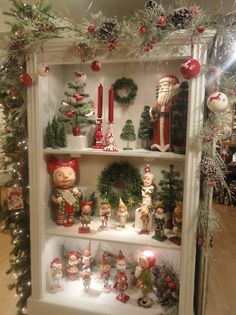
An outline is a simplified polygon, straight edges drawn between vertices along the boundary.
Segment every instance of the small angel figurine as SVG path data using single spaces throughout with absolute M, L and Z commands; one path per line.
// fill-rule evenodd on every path
M 62 225 L 66 227 L 72 226 L 74 223 L 74 216 L 75 212 L 79 210 L 81 193 L 79 189 L 75 184 L 78 171 L 78 163 L 76 159 L 72 159 L 68 161 L 60 161 L 54 158 L 48 163 L 48 170 L 52 177 L 55 189 L 52 195 L 52 200 L 57 206 L 56 218 L 56 222 L 58 225 Z
M 104 200 L 101 202 L 100 211 L 100 216 L 102 223 L 100 227 L 98 228 L 101 229 L 107 229 L 108 222 L 111 215 L 111 206 L 109 202 L 107 201 L 109 200 Z
M 109 252 L 104 251 L 102 255 L 102 262 L 100 266 L 99 278 L 103 280 L 103 290 L 106 291 L 110 291 L 111 287 L 111 286 L 109 282 L 110 278 L 110 274 L 111 268 L 112 266 L 109 258 L 112 256 Z
M 60 284 L 60 279 L 61 279 L 63 274 L 62 267 L 62 261 L 60 257 L 56 257 L 51 263 L 50 266 L 51 270 L 52 280 L 51 290 L 54 292 L 59 290 L 63 288 L 62 287 Z
M 178 245 L 181 245 L 181 240 L 182 222 L 182 202 L 178 201 L 176 201 L 176 206 L 174 210 L 174 215 L 173 222 L 174 228 L 173 226 L 173 231 L 176 235 L 177 236 L 170 237 L 169 240 Z
M 90 288 L 91 282 L 91 278 L 92 272 L 91 267 L 93 260 L 91 256 L 91 240 L 88 245 L 85 249 L 83 253 L 82 264 L 82 269 L 80 273 L 80 274 L 82 277 L 83 282 L 84 292 L 88 292 Z
M 140 234 L 149 234 L 148 226 L 150 219 L 150 210 L 148 205 L 146 204 L 142 204 L 140 207 L 139 211 L 140 213 L 140 220 L 141 220 L 143 225 L 143 229 L 138 233 Z
M 140 288 L 142 292 L 142 296 L 138 299 L 138 305 L 145 308 L 148 308 L 152 306 L 154 302 L 152 298 L 149 295 L 153 290 L 151 275 L 152 273 L 151 269 L 154 267 L 155 263 L 155 258 L 154 254 L 150 251 L 144 251 L 139 255 L 138 260 L 138 265 L 135 270 L 135 277 L 137 278 L 137 282 L 136 287 Z
M 74 251 L 70 251 L 67 255 L 68 256 L 67 269 L 68 275 L 68 279 L 72 281 L 76 280 L 78 278 L 78 274 L 79 270 L 78 265 L 80 264 L 81 260 L 80 254 L 78 252 Z
M 159 240 L 159 241 L 163 241 L 167 238 L 164 234 L 165 224 L 166 226 L 166 220 L 165 211 L 163 207 L 162 206 L 162 202 L 159 200 L 157 200 L 156 205 L 155 214 L 154 212 L 153 218 L 156 225 L 155 232 L 153 238 Z
M 85 201 L 81 202 L 81 211 L 82 211 L 80 219 L 82 225 L 83 226 L 79 227 L 79 233 L 90 233 L 91 231 L 89 225 L 91 221 L 91 215 L 90 217 L 91 212 L 92 202 L 90 201 Z
M 129 217 L 129 213 L 128 213 L 126 205 L 124 203 L 120 197 L 120 199 L 119 206 L 117 211 L 116 212 L 116 218 L 118 219 L 119 223 L 118 227 L 126 228 L 125 227 L 126 222 Z
M 116 259 L 117 259 L 116 264 L 117 272 L 115 278 L 115 282 L 114 287 L 119 293 L 116 297 L 116 299 L 123 303 L 125 303 L 129 300 L 129 296 L 124 293 L 127 290 L 128 286 L 128 278 L 125 270 L 126 268 L 126 264 L 125 257 L 122 252 L 120 249 L 119 254 Z

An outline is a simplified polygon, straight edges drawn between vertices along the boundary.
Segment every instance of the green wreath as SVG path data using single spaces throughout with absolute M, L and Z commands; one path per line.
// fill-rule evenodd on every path
M 130 209 L 138 206 L 141 201 L 141 189 L 142 181 L 141 176 L 138 169 L 134 167 L 128 162 L 115 162 L 104 169 L 98 179 L 97 189 L 100 195 L 101 199 L 107 199 L 111 205 L 113 209 L 117 209 L 119 204 L 120 196 L 126 205 L 128 209 Z
M 121 78 L 116 80 L 114 84 L 113 85 L 114 93 L 114 97 L 115 101 L 121 104 L 128 104 L 136 97 L 137 93 L 138 86 L 137 85 L 132 78 L 123 77 Z M 123 89 L 127 89 L 128 90 L 128 94 L 125 96 L 123 96 L 119 95 L 118 91 Z

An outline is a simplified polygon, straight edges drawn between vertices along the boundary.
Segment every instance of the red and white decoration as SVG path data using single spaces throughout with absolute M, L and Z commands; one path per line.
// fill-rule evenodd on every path
M 85 73 L 81 71 L 75 71 L 75 81 L 81 84 L 82 84 L 86 83 L 87 79 L 87 77 Z
M 227 96 L 223 93 L 218 91 L 216 91 L 209 96 L 207 100 L 207 105 L 210 111 L 214 112 L 216 113 L 225 111 L 228 106 L 228 100 Z
M 9 187 L 7 190 L 7 198 L 8 210 L 13 210 L 20 209 L 24 208 L 23 197 L 22 191 L 22 187 L 20 186 L 12 186 L 14 187 Z
M 92 62 L 91 65 L 91 69 L 95 72 L 99 72 L 101 69 L 101 63 L 97 60 L 96 60 Z
M 194 78 L 199 74 L 201 70 L 201 66 L 198 60 L 191 58 L 190 58 L 187 60 L 181 65 L 180 70 L 180 71 L 182 75 L 185 79 L 190 80 Z
M 43 76 L 44 77 L 48 76 L 49 72 L 49 70 L 50 70 L 48 66 L 43 64 L 38 64 L 37 67 L 37 73 L 39 76 Z

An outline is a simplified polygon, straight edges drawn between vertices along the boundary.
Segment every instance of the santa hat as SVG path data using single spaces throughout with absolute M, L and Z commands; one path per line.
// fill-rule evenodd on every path
M 119 207 L 123 206 L 127 211 L 127 208 L 121 197 L 119 199 Z
M 92 207 L 93 204 L 92 201 L 82 201 L 80 204 L 81 208 L 82 208 L 87 205 L 91 207 Z
M 117 257 L 117 260 L 124 260 L 125 258 L 125 257 L 121 250 L 120 249 L 119 254 Z
M 140 255 L 139 257 L 141 258 L 141 257 L 145 258 L 145 259 L 148 263 L 148 267 L 150 268 L 154 266 L 155 264 L 155 258 L 154 254 L 150 251 L 146 250 L 148 251 L 143 251 Z
M 62 261 L 60 257 L 55 257 L 53 261 L 51 262 L 50 267 L 54 266 L 52 265 L 55 264 L 62 264 Z
M 76 174 L 78 173 L 78 161 L 76 159 L 72 159 L 68 161 L 59 161 L 57 158 L 53 157 L 49 162 L 47 166 L 48 166 L 48 172 L 52 174 L 56 171 L 55 170 L 61 167 L 69 167 L 73 169 Z
M 168 82 L 175 86 L 175 85 L 179 85 L 179 81 L 177 77 L 175 75 L 171 75 L 170 74 L 162 76 L 160 80 L 159 79 L 159 83 Z

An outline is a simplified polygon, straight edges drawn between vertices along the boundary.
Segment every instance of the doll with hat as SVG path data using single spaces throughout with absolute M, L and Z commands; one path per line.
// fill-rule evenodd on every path
M 90 201 L 82 201 L 81 204 L 81 214 L 80 221 L 82 225 L 83 226 L 79 227 L 79 233 L 89 233 L 91 232 L 90 228 L 91 216 L 92 202 Z
M 99 279 L 103 280 L 103 291 L 107 292 L 110 291 L 111 287 L 110 282 L 109 284 L 111 268 L 112 267 L 111 260 L 112 254 L 106 251 L 104 251 L 102 255 L 102 262 L 100 266 Z
M 129 296 L 124 293 L 127 290 L 128 286 L 128 278 L 126 272 L 126 262 L 125 257 L 121 250 L 120 249 L 119 254 L 116 258 L 116 264 L 117 272 L 115 278 L 115 282 L 114 287 L 119 293 L 116 297 L 116 299 L 123 303 L 125 303 L 129 300 Z
M 82 277 L 83 282 L 84 292 L 88 292 L 90 288 L 91 284 L 91 280 L 92 270 L 91 268 L 93 260 L 91 254 L 91 241 L 89 241 L 89 242 L 86 248 L 85 248 L 83 252 L 82 263 L 82 269 L 80 273 L 80 274 Z
M 72 281 L 76 280 L 78 277 L 79 268 L 78 267 L 81 262 L 81 256 L 79 252 L 73 251 L 69 251 L 67 255 L 68 258 L 67 263 L 67 267 L 68 279 Z
M 125 228 L 125 226 L 126 222 L 129 217 L 129 214 L 127 210 L 127 206 L 126 206 L 121 198 L 120 199 L 118 209 L 116 212 L 116 218 L 118 219 L 119 223 L 118 227 Z
M 79 189 L 75 184 L 78 171 L 78 163 L 76 159 L 72 159 L 65 161 L 59 160 L 54 157 L 48 162 L 48 171 L 52 176 L 53 183 L 55 187 L 54 191 L 52 195 L 52 199 L 53 203 L 57 206 L 56 215 L 56 222 L 58 225 L 62 225 L 66 227 L 72 226 L 74 223 L 74 216 L 75 212 L 79 210 L 81 193 Z
M 99 230 L 107 229 L 109 219 L 111 215 L 111 206 L 108 200 L 109 199 L 103 199 L 102 201 L 101 199 L 100 212 L 100 216 L 102 224 L 100 225 Z
M 55 292 L 59 290 L 63 288 L 62 287 L 60 283 L 60 279 L 62 278 L 63 274 L 62 265 L 62 261 L 60 257 L 55 257 L 51 263 L 50 266 L 51 270 L 52 282 L 51 289 L 54 293 Z
M 155 263 L 155 258 L 154 254 L 150 251 L 142 251 L 138 257 L 138 264 L 135 270 L 135 276 L 137 279 L 137 284 L 136 286 L 141 289 L 142 293 L 142 296 L 138 298 L 138 305 L 142 307 L 147 308 L 151 307 L 154 303 L 152 299 L 149 295 L 153 291 L 152 280 L 152 273 L 151 269 L 154 267 Z

